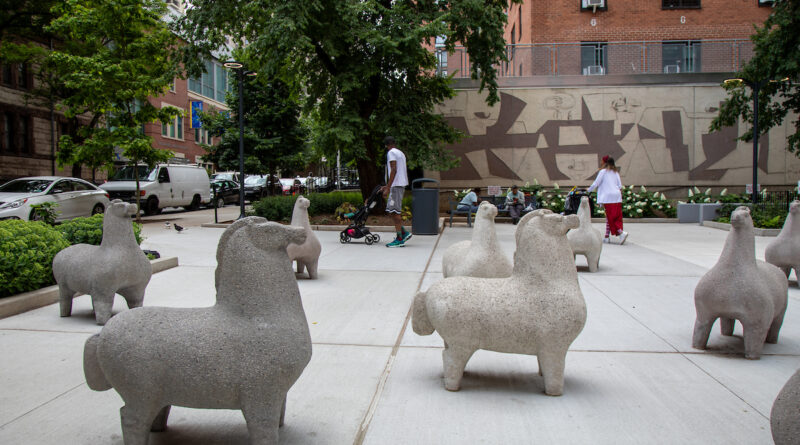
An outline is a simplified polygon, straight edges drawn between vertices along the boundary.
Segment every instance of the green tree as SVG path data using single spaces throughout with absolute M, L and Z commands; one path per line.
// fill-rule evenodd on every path
M 454 0 L 447 2 L 428 0 L 277 0 L 231 1 L 197 0 L 179 25 L 180 33 L 196 53 L 207 53 L 225 45 L 229 37 L 238 42 L 248 42 L 247 50 L 258 70 L 279 76 L 303 93 L 304 112 L 314 119 L 314 146 L 331 159 L 339 149 L 346 158 L 355 158 L 361 181 L 362 193 L 367 194 L 382 180 L 385 155 L 380 141 L 388 134 L 395 136 L 411 167 L 448 168 L 455 165 L 455 159 L 444 146 L 456 141 L 461 135 L 434 111 L 434 106 L 454 95 L 450 78 L 436 75 L 436 59 L 431 50 L 435 37 L 444 37 L 449 51 L 458 43 L 465 45 L 472 63 L 471 74 L 488 92 L 487 99 L 490 104 L 498 101 L 495 64 L 505 59 L 504 27 L 506 0 Z
M 243 84 L 244 165 L 245 173 L 253 174 L 276 173 L 277 169 L 290 170 L 303 167 L 305 162 L 303 155 L 306 133 L 299 120 L 300 110 L 296 100 L 291 96 L 288 86 L 278 79 L 268 80 L 265 74 L 254 78 L 245 77 Z M 204 158 L 225 170 L 239 170 L 239 121 L 238 117 L 239 103 L 238 75 L 232 77 L 233 89 L 226 99 L 227 105 L 231 111 L 226 113 L 206 112 L 201 114 L 202 125 L 213 135 L 221 138 L 216 146 L 202 145 L 208 154 Z
M 758 124 L 759 135 L 766 133 L 772 128 L 782 124 L 789 112 L 800 113 L 800 89 L 797 84 L 800 71 L 800 26 L 800 0 L 777 0 L 774 4 L 772 12 L 762 26 L 757 27 L 755 34 L 751 36 L 754 46 L 754 55 L 736 76 L 748 82 L 729 81 L 722 84 L 729 96 L 722 105 L 718 115 L 711 123 L 710 130 L 715 131 L 727 126 L 734 125 L 740 117 L 747 122 L 753 123 L 753 90 L 747 83 L 753 84 L 758 83 L 759 97 Z M 787 150 L 800 156 L 800 120 L 794 120 L 794 131 L 788 138 Z M 753 141 L 752 127 L 739 138 L 746 141 Z
M 181 113 L 177 108 L 157 108 L 148 101 L 149 97 L 162 95 L 180 72 L 180 63 L 173 53 L 178 41 L 162 19 L 167 10 L 163 1 L 155 0 L 66 0 L 58 2 L 49 10 L 51 20 L 41 27 L 55 42 L 51 51 L 34 41 L 9 45 L 17 58 L 32 61 L 38 68 L 39 87 L 32 92 L 34 98 L 57 103 L 57 107 L 70 120 L 69 131 L 59 142 L 60 149 L 57 158 L 61 166 L 68 163 L 86 165 L 94 170 L 102 166 L 112 167 L 116 147 L 131 165 L 146 164 L 150 166 L 169 159 L 172 153 L 152 148 L 152 140 L 142 132 L 143 124 L 156 121 L 168 122 Z

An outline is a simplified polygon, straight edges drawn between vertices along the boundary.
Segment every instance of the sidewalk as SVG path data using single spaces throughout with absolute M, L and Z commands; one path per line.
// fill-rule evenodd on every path
M 578 257 L 580 283 L 587 305 L 587 324 L 568 353 L 563 397 L 545 396 L 535 357 L 478 351 L 468 364 L 460 392 L 446 392 L 442 382 L 441 340 L 437 335 L 418 337 L 410 328 L 409 311 L 415 292 L 441 279 L 441 258 L 447 246 L 470 237 L 471 228 L 449 228 L 440 236 L 415 236 L 402 250 L 383 247 L 392 234 L 382 233 L 381 245 L 339 244 L 337 232 L 317 232 L 323 246 L 319 280 L 298 279 L 314 345 L 312 360 L 289 394 L 281 444 L 551 444 L 639 444 L 643 443 L 770 444 L 769 412 L 775 395 L 800 365 L 800 292 L 792 276 L 789 305 L 778 345 L 766 345 L 761 361 L 744 360 L 740 324 L 733 338 L 722 338 L 714 328 L 707 352 L 691 349 L 694 285 L 718 257 L 727 232 L 689 224 L 631 224 L 625 227 L 632 234 L 624 246 L 604 245 L 599 273 L 589 274 L 583 257 Z M 72 318 L 59 318 L 56 304 L 0 321 L 0 382 L 0 444 L 122 444 L 119 412 L 122 402 L 115 391 L 95 392 L 86 387 L 81 366 L 84 339 L 101 329 L 93 323 L 88 295 L 75 300 Z M 179 257 L 180 267 L 152 276 L 144 305 L 184 307 L 213 305 L 216 242 L 224 229 L 192 227 L 180 234 L 155 222 L 146 224 L 144 247 Z M 150 444 L 247 444 L 248 434 L 240 411 L 201 410 L 173 407 L 167 433 L 151 434 Z M 498 237 L 509 259 L 514 251 L 514 225 L 498 224 Z M 757 238 L 757 254 L 761 259 L 769 238 Z M 124 301 L 118 297 L 114 311 L 125 310 Z

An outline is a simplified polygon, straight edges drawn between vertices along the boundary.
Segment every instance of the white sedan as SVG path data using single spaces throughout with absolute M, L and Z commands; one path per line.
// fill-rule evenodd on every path
M 55 203 L 56 221 L 103 213 L 109 204 L 109 200 L 107 192 L 82 179 L 51 176 L 41 176 L 39 177 L 29 177 L 12 180 L 0 186 L 0 220 L 7 219 L 33 220 L 39 219 L 30 206 L 47 202 Z

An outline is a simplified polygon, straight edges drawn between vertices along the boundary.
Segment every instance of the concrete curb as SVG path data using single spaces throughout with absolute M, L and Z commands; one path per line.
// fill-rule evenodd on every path
M 58 285 L 54 285 L 48 287 L 0 299 L 0 319 L 12 316 L 55 303 L 59 301 L 59 290 Z M 150 261 L 153 273 L 156 273 L 179 266 L 177 257 L 168 257 Z
M 311 224 L 311 229 L 317 231 L 341 231 L 348 227 L 347 225 L 315 225 Z M 394 232 L 394 226 L 377 226 L 367 225 L 372 232 Z M 200 226 L 202 227 L 207 228 L 227 228 L 232 223 L 205 223 Z M 443 232 L 445 225 L 445 217 L 439 217 L 439 233 Z
M 774 229 L 754 228 L 754 232 L 755 236 L 772 237 L 776 237 L 780 233 L 781 229 Z M 730 231 L 730 224 L 726 223 L 711 221 L 703 221 L 702 226 L 728 231 Z

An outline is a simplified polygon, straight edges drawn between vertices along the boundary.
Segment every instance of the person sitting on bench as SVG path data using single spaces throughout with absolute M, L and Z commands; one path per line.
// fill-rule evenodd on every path
M 520 216 L 525 206 L 525 197 L 523 193 L 519 191 L 518 185 L 512 185 L 511 190 L 507 193 L 506 200 L 506 208 L 508 211 L 514 225 L 520 220 Z
M 480 202 L 478 195 L 481 191 L 481 187 L 476 187 L 463 198 L 459 203 L 457 207 L 457 211 L 466 211 L 477 212 L 479 202 Z

